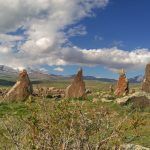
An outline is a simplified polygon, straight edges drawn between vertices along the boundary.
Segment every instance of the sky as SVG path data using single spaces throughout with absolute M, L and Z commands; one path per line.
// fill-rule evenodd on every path
M 62 75 L 74 75 L 81 66 L 83 69 L 84 75 L 88 75 L 97 77 L 116 78 L 118 77 L 117 70 L 123 68 L 125 69 L 128 77 L 132 77 L 138 75 L 143 75 L 145 66 L 150 60 L 150 11 L 150 0 L 35 0 L 6 0 L 4 1 L 0 0 L 0 64 L 20 69 L 29 67 L 34 68 L 46 73 Z

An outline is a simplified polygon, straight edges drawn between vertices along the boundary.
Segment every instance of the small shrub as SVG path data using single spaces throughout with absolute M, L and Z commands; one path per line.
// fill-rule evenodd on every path
M 1 128 L 4 130 L 3 133 L 4 138 L 2 139 L 8 142 L 3 144 L 0 148 L 3 149 L 13 149 L 11 148 L 22 149 L 49 150 L 53 149 L 57 150 L 86 149 L 94 149 L 96 150 L 109 149 L 113 147 L 116 148 L 122 143 L 125 138 L 127 131 L 133 131 L 138 130 L 139 126 L 142 125 L 137 116 L 136 122 L 131 121 L 131 122 L 127 128 L 125 124 L 131 120 L 129 118 L 130 114 L 120 119 L 119 120 L 118 115 L 107 108 L 99 106 L 95 107 L 88 106 L 92 104 L 91 102 L 70 100 L 54 101 L 47 101 L 39 99 L 35 101 L 34 106 L 31 100 L 26 102 L 26 106 L 29 112 L 29 115 L 25 117 L 6 117 L 2 119 Z M 89 105 L 86 104 L 90 103 Z M 137 134 L 131 134 L 136 135 Z

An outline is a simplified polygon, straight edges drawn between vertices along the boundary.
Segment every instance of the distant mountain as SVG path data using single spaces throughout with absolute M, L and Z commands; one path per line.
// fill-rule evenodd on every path
M 27 68 L 27 71 L 29 76 L 32 81 L 40 81 L 47 80 L 45 81 L 53 80 L 57 80 L 66 79 L 69 77 L 65 77 L 60 75 L 49 74 L 36 69 L 35 70 L 30 68 Z M 19 70 L 15 69 L 12 68 L 4 65 L 0 65 L 0 79 L 3 80 L 1 79 L 5 80 L 14 81 L 17 79 L 19 72 Z
M 139 83 L 143 81 L 143 76 L 141 75 L 136 76 L 131 78 L 129 78 L 129 82 L 132 83 Z
M 14 69 L 10 67 L 2 65 L 0 65 L 0 78 L 3 79 L 7 79 L 14 80 L 18 77 L 19 71 L 19 70 Z M 48 80 L 52 77 L 50 75 L 42 73 L 42 72 L 35 70 L 33 70 L 29 68 L 27 70 L 30 78 L 32 79 L 30 80 Z
M 118 80 L 106 78 L 98 78 L 96 79 L 102 82 L 116 82 Z
M 84 76 L 84 79 L 87 80 L 97 80 L 103 82 L 117 82 L 117 79 L 101 78 L 99 78 L 92 76 Z M 141 75 L 139 75 L 128 79 L 129 82 L 132 83 L 139 83 L 143 81 L 143 76 Z M 68 78 L 72 79 L 76 76 L 74 75 L 69 76 Z
M 0 65 L 0 79 L 5 79 L 12 80 L 16 79 L 17 75 L 18 75 L 18 71 L 10 67 L 2 65 Z
M 106 78 L 99 78 L 92 76 L 84 76 L 83 78 L 86 80 L 96 80 L 104 82 L 116 82 L 118 80 Z M 71 75 L 70 77 L 72 80 L 75 76 L 76 75 Z
M 31 80 L 34 81 L 40 81 L 47 80 L 45 81 L 54 80 L 71 80 L 75 77 L 75 73 L 74 75 L 66 76 L 51 74 L 46 73 L 36 69 L 36 70 L 29 68 L 27 68 L 28 73 Z M 17 79 L 19 71 L 19 70 L 14 69 L 10 67 L 4 65 L 0 65 L 0 79 L 6 81 L 4 80 L 13 81 L 13 82 Z M 96 80 L 104 82 L 115 82 L 118 80 L 106 78 L 97 78 L 93 76 L 84 76 L 84 79 L 87 80 Z M 129 78 L 129 82 L 132 83 L 138 83 L 142 81 L 143 80 L 143 76 L 139 75 L 131 78 Z M 2 82 L 1 80 L 0 84 Z
M 117 80 L 116 79 L 102 78 L 98 78 L 91 76 L 84 76 L 84 79 L 87 80 L 96 80 L 104 82 L 116 82 Z M 143 81 L 143 76 L 141 75 L 139 75 L 128 79 L 129 82 L 132 83 L 139 83 Z

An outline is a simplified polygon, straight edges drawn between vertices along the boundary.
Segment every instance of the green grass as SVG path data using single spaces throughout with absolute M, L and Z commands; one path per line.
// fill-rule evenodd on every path
M 46 106 L 49 106 L 48 114 L 59 116 L 57 113 L 61 113 L 61 111 L 65 113 L 69 110 L 73 111 L 73 110 L 77 109 L 74 104 L 77 104 L 79 107 L 82 106 L 82 111 L 84 112 L 88 112 L 92 116 L 93 112 L 97 112 L 103 108 L 112 114 L 116 114 L 118 118 L 115 118 L 116 123 L 122 119 L 127 115 L 133 111 L 130 106 L 126 106 L 122 107 L 112 102 L 113 103 L 103 103 L 100 101 L 96 102 L 96 103 L 92 102 L 92 101 L 94 97 L 95 96 L 91 95 L 87 97 L 87 100 L 80 99 L 78 100 L 69 100 L 69 104 L 67 104 L 67 110 L 61 110 L 61 108 L 64 109 L 65 107 L 60 105 L 61 101 L 55 101 L 51 99 L 43 99 L 44 102 L 45 100 Z M 123 128 L 129 128 L 124 134 L 123 132 L 124 138 L 123 136 L 123 141 L 127 143 L 132 143 L 141 145 L 150 148 L 150 109 L 149 107 L 141 111 L 136 111 L 132 113 L 129 117 L 128 121 L 124 123 Z M 26 102 L 12 103 L 8 103 L 4 102 L 0 103 L 0 119 L 2 119 L 7 120 L 7 116 L 14 118 L 14 120 L 17 118 L 27 118 L 31 117 L 32 113 L 39 107 L 39 101 L 41 101 L 37 98 L 38 99 L 34 99 L 34 101 L 30 103 Z M 85 81 L 86 83 L 86 87 L 94 92 L 100 91 L 108 91 L 111 83 L 106 83 L 98 81 Z M 51 81 L 50 83 L 44 84 L 39 85 L 41 86 L 53 86 L 59 88 L 65 88 L 72 82 L 70 81 L 62 80 L 64 81 Z M 6 144 L 11 145 L 11 143 L 9 139 L 3 137 L 3 133 L 7 132 L 6 131 L 2 126 L 0 122 L 0 148 L 1 148 Z M 130 128 L 131 124 L 133 124 L 136 119 L 137 118 L 143 119 L 144 124 L 134 130 Z M 141 86 L 138 84 L 131 84 L 130 88 L 138 90 Z M 38 110 L 39 112 L 38 111 L 39 116 L 44 114 L 43 110 Z M 64 120 L 65 122 L 67 119 L 65 115 Z M 135 138 L 135 134 L 140 135 L 136 137 Z M 29 107 L 33 107 L 30 110 Z M 52 109 L 54 112 L 50 111 Z M 19 126 L 22 127 L 22 124 Z M 6 87 L 1 87 L 4 88 Z
M 27 107 L 24 102 L 19 102 L 21 103 L 0 103 L 0 117 L 2 117 L 6 115 L 13 115 L 11 116 L 16 115 L 23 116 L 29 114 L 29 112 L 27 108 Z
M 126 138 L 123 140 L 126 142 L 133 143 L 145 146 L 150 148 L 150 112 L 146 112 L 148 111 L 146 110 L 143 112 L 138 112 L 144 119 L 145 124 L 139 128 L 136 132 L 138 131 L 140 136 L 135 138 L 136 139 L 132 139 L 132 132 L 134 131 L 130 132 L 130 129 L 127 133 L 126 131 Z M 127 107 L 123 107 L 116 105 L 118 104 L 110 103 L 111 104 L 99 102 L 97 103 L 93 103 L 93 102 L 89 100 L 89 101 L 84 100 L 80 101 L 74 100 L 70 100 L 73 102 L 81 103 L 81 106 L 83 103 L 83 111 L 88 112 L 92 112 L 93 109 L 100 110 L 102 107 L 109 111 L 113 113 L 117 113 L 118 115 L 118 120 L 125 117 L 130 111 L 131 110 Z M 1 118 L 5 118 L 5 116 L 11 116 L 15 118 L 16 117 L 21 117 L 25 118 L 31 115 L 31 111 L 28 108 L 26 104 L 27 103 L 21 102 L 19 103 L 1 103 L 0 106 L 0 116 Z M 59 101 L 57 102 L 55 102 L 49 99 L 45 100 L 45 101 L 47 105 L 54 105 L 54 103 L 59 103 Z M 32 107 L 36 109 L 37 105 L 36 106 L 36 102 L 31 103 Z M 130 116 L 131 121 L 133 115 L 136 115 L 137 111 Z M 129 122 L 125 122 L 125 126 L 127 126 L 131 123 Z M 73 110 L 75 109 L 73 105 L 69 108 Z M 0 129 L 0 133 L 1 132 L 4 130 Z M 2 140 L 1 138 L 0 141 Z M 51 113 L 53 113 L 52 111 Z
M 136 139 L 132 139 L 132 132 L 134 131 L 130 132 L 130 129 L 127 133 L 126 131 L 126 138 L 123 140 L 126 142 L 133 143 L 145 146 L 150 148 L 150 113 L 146 111 L 142 112 L 138 112 L 138 114 L 144 118 L 144 122 L 145 122 L 144 126 L 141 126 L 136 132 L 138 131 L 140 136 L 135 138 Z M 127 115 L 130 111 L 128 107 L 123 107 L 119 106 L 116 104 L 112 103 L 108 104 L 109 103 L 105 103 L 97 102 L 99 103 L 94 103 L 91 101 L 77 101 L 78 104 L 79 103 L 84 103 L 83 107 L 83 111 L 88 112 L 93 112 L 90 110 L 96 109 L 98 110 L 102 108 L 100 107 L 104 107 L 107 111 L 107 108 L 110 112 L 114 113 L 114 112 L 118 114 L 118 120 L 122 118 Z M 31 111 L 30 111 L 25 103 L 21 102 L 22 103 L 1 103 L 0 106 L 0 117 L 10 116 L 17 117 L 15 116 L 22 117 L 26 117 L 31 115 Z M 53 105 L 53 103 L 55 102 L 48 99 L 44 101 L 46 101 L 47 105 Z M 130 116 L 130 119 L 132 119 L 132 116 L 136 115 L 137 111 Z M 131 122 L 125 122 L 125 126 L 127 127 L 130 123 Z M 32 103 L 32 107 L 33 105 L 35 109 L 36 107 L 36 102 Z M 74 106 L 71 106 L 72 111 L 73 110 L 75 109 Z M 71 100 L 75 102 L 76 102 L 75 100 Z M 60 102 L 56 102 L 54 103 L 58 103 Z

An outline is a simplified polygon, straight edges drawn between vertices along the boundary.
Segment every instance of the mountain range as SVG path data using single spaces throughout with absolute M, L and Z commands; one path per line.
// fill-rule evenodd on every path
M 31 80 L 34 81 L 42 81 L 46 80 L 44 81 L 55 80 L 66 80 L 73 79 L 75 75 L 66 76 L 51 74 L 45 73 L 39 70 L 35 70 L 30 68 L 27 68 L 28 73 Z M 2 81 L 8 81 L 6 82 L 11 81 L 9 82 L 13 81 L 14 82 L 17 78 L 19 71 L 20 70 L 14 69 L 12 68 L 4 65 L 0 65 L 0 85 Z M 116 82 L 116 79 L 101 78 L 97 78 L 93 76 L 84 76 L 84 79 L 87 80 L 96 80 L 104 82 Z M 143 76 L 139 75 L 132 78 L 129 78 L 129 82 L 132 83 L 139 83 L 143 80 Z

